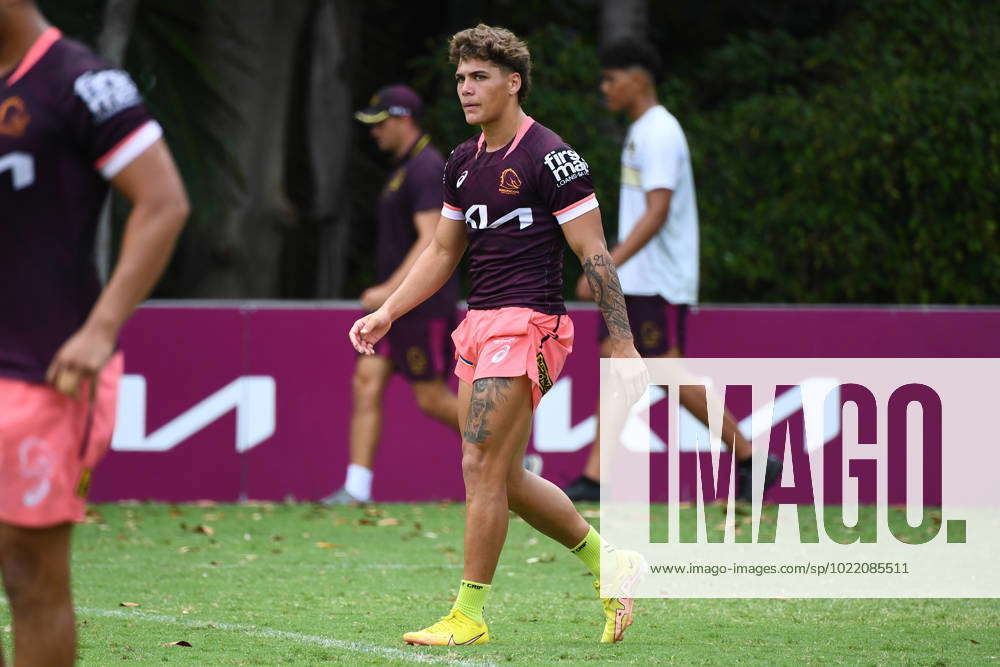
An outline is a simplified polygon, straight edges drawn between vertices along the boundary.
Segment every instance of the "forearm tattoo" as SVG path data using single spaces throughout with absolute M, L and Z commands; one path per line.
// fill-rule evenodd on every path
M 501 377 L 480 378 L 474 382 L 469 410 L 463 434 L 465 441 L 474 444 L 481 444 L 494 433 L 490 430 L 490 422 L 493 412 L 508 400 L 510 387 L 514 379 Z
M 584 258 L 583 269 L 594 296 L 595 302 L 602 312 L 610 334 L 614 338 L 632 340 L 632 335 L 627 314 L 623 292 L 613 263 L 607 251 Z

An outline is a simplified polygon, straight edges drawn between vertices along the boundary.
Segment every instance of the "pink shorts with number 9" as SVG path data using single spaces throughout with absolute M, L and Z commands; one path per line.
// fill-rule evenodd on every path
M 0 522 L 23 527 L 36 528 L 83 520 L 91 469 L 107 451 L 113 434 L 116 413 L 118 384 L 123 372 L 123 356 L 119 352 L 106 365 L 99 377 L 93 402 L 89 385 L 82 386 L 77 400 L 67 397 L 48 385 L 0 378 Z
M 573 324 L 568 315 L 548 315 L 521 306 L 487 310 L 470 310 L 466 317 L 452 335 L 456 350 L 456 375 L 463 381 L 471 384 L 478 379 L 492 377 L 517 377 L 525 374 L 532 383 L 532 403 L 535 408 L 543 396 L 556 381 L 572 348 L 574 333 Z

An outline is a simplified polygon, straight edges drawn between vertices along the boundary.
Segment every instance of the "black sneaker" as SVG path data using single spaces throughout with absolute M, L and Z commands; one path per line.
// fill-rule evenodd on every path
M 737 462 L 736 478 L 737 484 L 737 490 L 736 501 L 751 502 L 752 459 L 747 459 Z M 774 455 L 768 454 L 766 462 L 764 481 L 764 493 L 780 479 L 783 464 L 782 460 Z
M 600 502 L 600 483 L 582 475 L 575 480 L 563 489 L 571 501 L 578 502 L 587 501 Z

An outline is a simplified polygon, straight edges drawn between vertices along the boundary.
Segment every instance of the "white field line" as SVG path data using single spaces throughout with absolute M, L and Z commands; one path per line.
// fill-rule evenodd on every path
M 464 566 L 460 563 L 426 564 L 422 565 L 393 563 L 389 564 L 367 563 L 353 565 L 346 563 L 331 562 L 326 564 L 304 563 L 286 563 L 268 562 L 266 567 L 297 569 L 334 570 L 355 570 L 359 569 L 384 570 L 419 570 L 444 568 L 445 569 L 460 569 Z M 180 564 L 186 568 L 222 569 L 237 567 L 258 566 L 262 564 L 258 558 L 251 561 L 244 560 L 225 563 L 214 564 L 207 562 L 195 562 Z M 126 561 L 112 562 L 74 563 L 74 569 L 120 569 L 131 564 Z M 507 566 L 498 565 L 497 569 L 507 569 Z M 143 566 L 140 562 L 135 566 Z
M 140 612 L 81 607 L 77 607 L 76 611 L 78 615 L 119 618 L 156 623 L 168 623 L 202 629 L 218 629 L 243 634 L 247 636 L 288 641 L 301 644 L 309 644 L 337 650 L 380 656 L 385 658 L 407 662 L 429 664 L 458 665 L 473 665 L 485 667 L 494 667 L 494 663 L 480 661 L 443 658 L 419 652 L 416 648 L 408 650 L 398 649 L 357 642 L 249 625 L 191 619 L 159 614 L 151 614 Z M 0 604 L 6 604 L 7 600 L 0 595 Z

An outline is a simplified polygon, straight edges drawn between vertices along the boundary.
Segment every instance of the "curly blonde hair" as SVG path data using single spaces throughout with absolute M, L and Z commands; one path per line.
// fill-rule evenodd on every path
M 500 67 L 519 74 L 521 79 L 521 86 L 518 92 L 519 103 L 527 97 L 531 84 L 531 59 L 526 43 L 506 28 L 488 26 L 481 23 L 473 28 L 468 28 L 457 33 L 451 38 L 449 48 L 449 61 L 457 66 L 462 59 L 475 59 L 489 61 Z

